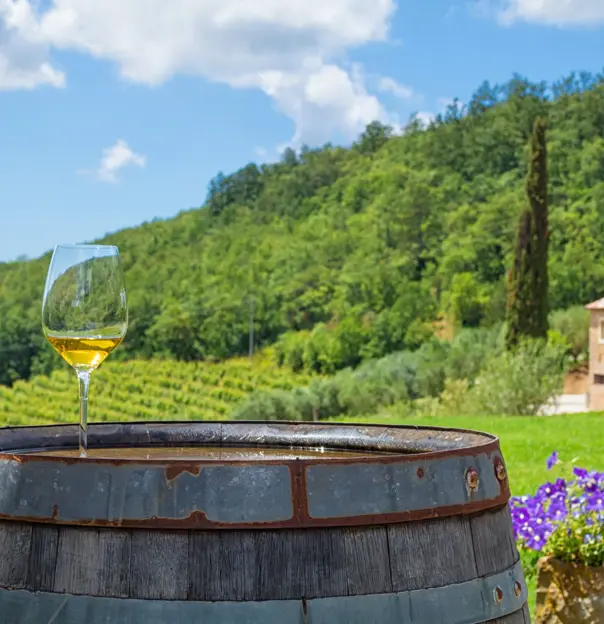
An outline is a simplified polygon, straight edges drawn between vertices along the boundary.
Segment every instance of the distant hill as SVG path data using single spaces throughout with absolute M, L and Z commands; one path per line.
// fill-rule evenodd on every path
M 371 124 L 351 148 L 286 150 L 280 162 L 259 167 L 251 163 L 230 176 L 219 175 L 212 181 L 204 206 L 165 221 L 157 221 L 112 234 L 101 241 L 119 245 L 126 270 L 131 322 L 126 342 L 111 359 L 146 358 L 157 354 L 182 360 L 223 359 L 247 352 L 252 300 L 256 341 L 260 346 L 278 342 L 278 356 L 296 368 L 328 372 L 397 350 L 415 347 L 425 339 L 439 315 L 466 327 L 500 322 L 504 313 L 506 276 L 518 213 L 523 204 L 527 138 L 535 116 L 546 115 L 549 121 L 550 187 L 550 304 L 553 310 L 595 299 L 604 292 L 604 77 L 581 74 L 552 85 L 532 84 L 518 77 L 497 88 L 484 83 L 465 107 L 456 102 L 426 129 L 414 118 L 399 137 L 378 123 Z M 33 261 L 0 264 L 0 384 L 55 368 L 58 359 L 46 344 L 40 330 L 40 304 L 49 255 Z

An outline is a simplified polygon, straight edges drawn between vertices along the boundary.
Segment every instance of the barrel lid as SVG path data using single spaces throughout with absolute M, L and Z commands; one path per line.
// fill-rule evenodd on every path
M 41 522 L 103 526 L 145 526 L 167 528 L 252 528 L 354 525 L 404 521 L 469 513 L 505 504 L 509 497 L 507 477 L 497 437 L 485 433 L 451 428 L 330 423 L 246 421 L 199 422 L 107 423 L 89 425 L 90 448 L 195 446 L 234 447 L 321 448 L 355 452 L 348 456 L 329 458 L 319 456 L 251 459 L 237 456 L 204 459 L 141 457 L 86 457 L 49 455 L 38 452 L 77 447 L 78 428 L 74 424 L 36 427 L 9 427 L 0 429 L 0 517 Z

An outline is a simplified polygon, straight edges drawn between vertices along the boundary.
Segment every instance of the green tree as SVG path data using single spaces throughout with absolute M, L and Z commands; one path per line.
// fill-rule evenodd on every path
M 385 125 L 376 120 L 368 124 L 356 145 L 360 152 L 367 154 L 371 154 L 376 152 L 391 138 L 393 130 L 391 126 Z
M 222 358 L 249 353 L 250 293 L 254 295 L 254 343 L 261 349 L 296 331 L 302 336 L 286 339 L 282 357 L 314 370 L 332 370 L 398 350 L 417 348 L 430 334 L 436 316 L 451 311 L 463 325 L 489 326 L 501 322 L 506 312 L 507 274 L 514 261 L 518 217 L 527 200 L 524 185 L 530 153 L 526 146 L 536 117 L 548 118 L 547 170 L 548 190 L 550 310 L 565 310 L 602 296 L 604 280 L 604 75 L 576 74 L 547 89 L 517 76 L 507 84 L 481 86 L 466 107 L 456 103 L 426 128 L 414 118 L 400 134 L 380 124 L 371 124 L 351 149 L 329 146 L 286 150 L 279 162 L 247 165 L 229 175 L 218 174 L 210 184 L 203 206 L 105 236 L 99 242 L 120 246 L 131 314 L 128 335 L 111 359 L 147 358 L 162 353 L 176 359 Z M 0 264 L 0 383 L 7 384 L 60 365 L 61 359 L 45 342 L 40 327 L 41 299 L 50 256 Z M 533 217 L 527 224 L 532 237 Z
M 508 303 L 506 344 L 509 349 L 516 347 L 522 337 L 546 338 L 548 329 L 548 218 L 546 122 L 541 118 L 536 118 L 531 139 L 531 156 L 525 189 L 528 201 L 528 205 L 521 215 L 518 229 L 514 263 L 510 274 Z

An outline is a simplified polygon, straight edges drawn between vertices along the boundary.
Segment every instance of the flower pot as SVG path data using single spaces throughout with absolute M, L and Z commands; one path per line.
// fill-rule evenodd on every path
M 552 557 L 546 557 L 539 560 L 537 576 L 537 594 L 535 620 L 535 624 L 604 624 L 604 567 L 590 567 L 585 565 L 565 562 Z

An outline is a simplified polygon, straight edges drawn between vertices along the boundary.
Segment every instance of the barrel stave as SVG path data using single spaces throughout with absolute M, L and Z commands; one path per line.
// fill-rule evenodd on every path
M 393 586 L 390 557 L 391 553 L 388 537 L 388 530 L 386 526 L 378 526 L 374 527 L 355 527 L 342 530 L 345 545 L 348 595 L 393 593 Z M 388 565 L 383 564 L 388 561 Z
M 388 536 L 390 551 L 390 564 L 393 582 L 393 591 L 398 592 L 448 585 L 473 579 L 478 576 L 473 552 L 470 518 L 463 516 L 455 516 L 448 518 L 436 519 L 423 522 L 388 525 Z
M 34 591 L 53 591 L 54 589 L 59 537 L 59 527 L 51 525 L 37 525 L 32 525 L 31 542 L 28 565 L 28 586 Z M 0 527 L 0 534 L 2 531 L 2 527 Z
M 188 595 L 189 579 L 189 533 L 185 531 L 167 531 L 137 530 L 131 532 L 130 589 L 130 597 L 152 600 L 186 600 Z

